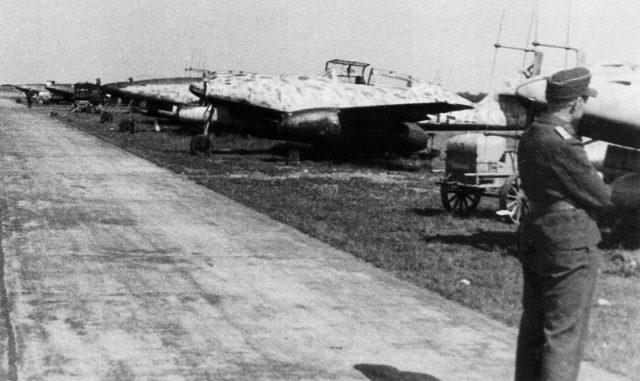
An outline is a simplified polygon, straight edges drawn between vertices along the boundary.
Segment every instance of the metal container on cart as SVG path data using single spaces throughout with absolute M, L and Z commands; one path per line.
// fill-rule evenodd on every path
M 474 211 L 483 196 L 498 197 L 500 209 L 498 214 L 505 217 L 509 222 L 518 223 L 522 217 L 526 207 L 526 200 L 520 187 L 515 149 L 509 149 L 506 137 L 488 133 L 466 133 L 454 137 L 448 140 L 446 149 L 445 176 L 441 183 L 441 200 L 445 210 L 454 215 L 467 216 Z

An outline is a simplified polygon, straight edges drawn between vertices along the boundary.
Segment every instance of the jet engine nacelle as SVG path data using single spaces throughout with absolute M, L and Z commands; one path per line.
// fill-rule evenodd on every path
M 329 144 L 338 140 L 341 136 L 342 130 L 338 113 L 340 109 L 326 108 L 292 112 L 286 116 L 278 129 L 278 133 L 282 139 L 315 144 Z
M 288 114 L 278 129 L 278 138 L 288 140 L 313 144 L 330 145 L 338 144 L 344 146 L 349 146 L 359 152 L 390 152 L 409 153 L 422 150 L 427 147 L 429 138 L 422 128 L 415 123 L 402 123 L 385 120 L 377 120 L 373 117 L 370 123 L 355 122 L 347 115 L 341 118 L 340 109 L 333 108 L 316 109 L 299 111 Z
M 633 210 L 637 212 L 640 211 L 640 192 L 637 190 L 640 189 L 640 173 L 631 173 L 618 178 L 611 183 L 612 191 L 612 202 L 618 207 L 627 210 Z
M 395 138 L 395 145 L 396 143 L 395 151 L 409 153 L 422 150 L 426 148 L 429 140 L 428 136 L 422 128 L 421 129 L 417 123 L 403 123 L 401 127 L 397 131 Z
M 178 119 L 188 122 L 205 122 L 208 117 L 208 106 L 183 106 L 178 109 L 177 114 Z M 213 121 L 217 121 L 217 112 L 215 108 L 214 110 Z
M 41 100 L 45 102 L 49 102 L 52 98 L 52 94 L 48 91 L 44 90 L 45 91 L 40 91 L 38 94 L 38 96 Z

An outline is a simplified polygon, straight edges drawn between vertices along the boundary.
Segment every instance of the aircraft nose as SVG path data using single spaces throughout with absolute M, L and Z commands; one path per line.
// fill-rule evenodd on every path
M 546 88 L 546 78 L 537 78 L 532 80 L 528 81 L 517 87 L 516 91 L 516 95 L 541 103 L 546 103 L 546 98 L 545 94 Z
M 204 83 L 194 83 L 189 86 L 189 90 L 195 95 L 200 98 L 204 98 L 206 95 L 205 87 Z

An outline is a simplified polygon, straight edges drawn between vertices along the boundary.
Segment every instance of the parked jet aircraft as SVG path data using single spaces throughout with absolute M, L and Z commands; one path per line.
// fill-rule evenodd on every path
M 32 99 L 37 97 L 36 102 L 40 103 L 44 103 L 44 99 L 40 98 L 40 93 L 48 93 L 45 88 L 45 84 L 22 84 L 18 85 L 13 85 L 16 89 L 24 93 L 27 98 L 31 97 Z M 20 99 L 16 100 L 20 102 Z
M 224 116 L 218 114 L 217 123 L 224 123 L 224 117 L 242 122 L 245 133 L 266 138 L 346 148 L 345 152 L 355 152 L 366 154 L 386 152 L 409 153 L 424 149 L 429 139 L 426 133 L 417 123 L 431 115 L 472 108 L 468 102 L 462 103 L 441 88 L 421 89 L 373 86 L 346 83 L 330 78 L 289 75 L 264 75 L 252 73 L 224 73 L 210 73 L 210 78 L 202 83 L 191 84 L 190 89 L 192 93 L 209 102 L 218 110 L 225 109 Z
M 517 102 L 512 105 L 507 103 L 508 99 L 498 103 L 497 94 L 490 94 L 481 102 L 473 104 L 459 95 L 449 92 L 437 83 L 417 78 L 411 75 L 390 70 L 373 67 L 364 62 L 335 59 L 326 62 L 325 71 L 321 76 L 334 79 L 341 82 L 373 86 L 410 88 L 416 91 L 437 94 L 444 94 L 450 102 L 472 105 L 473 109 L 462 110 L 438 114 L 418 123 L 424 130 L 445 130 L 449 131 L 456 130 L 468 131 L 475 130 L 513 130 L 514 119 L 522 114 L 510 109 L 516 107 L 519 112 L 521 106 Z M 514 92 L 517 81 L 509 81 L 509 91 Z M 524 78 L 520 75 L 520 79 Z
M 62 84 L 56 85 L 55 81 L 48 81 L 47 83 L 37 84 L 23 84 L 14 86 L 16 89 L 25 93 L 25 96 L 31 96 L 37 103 L 41 104 L 51 102 L 59 102 L 69 100 L 64 96 L 59 96 L 61 95 L 51 93 L 47 88 L 47 86 L 66 87 L 70 87 L 73 85 L 66 84 Z
M 38 84 L 26 84 L 14 85 L 15 88 L 20 91 L 25 93 L 26 94 L 30 92 L 31 93 L 37 93 L 41 91 L 44 91 L 45 89 L 46 84 L 42 83 Z
M 173 78 L 166 78 L 110 83 L 102 86 L 102 91 L 106 94 L 132 101 L 132 107 L 134 111 L 146 115 L 164 117 L 189 122 L 204 122 L 208 118 L 205 114 L 206 106 L 202 105 L 200 99 L 189 91 L 189 84 L 203 80 L 196 77 L 177 77 Z
M 73 101 L 74 97 L 74 85 L 70 84 L 61 84 L 51 83 L 45 85 L 45 89 L 51 93 L 52 95 L 57 97 L 66 101 Z

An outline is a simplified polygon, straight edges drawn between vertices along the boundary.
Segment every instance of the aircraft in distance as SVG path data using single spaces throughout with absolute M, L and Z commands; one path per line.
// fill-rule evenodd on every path
M 15 88 L 20 91 L 25 93 L 25 95 L 28 93 L 35 94 L 40 93 L 38 92 L 46 90 L 45 88 L 46 84 L 42 83 L 37 83 L 39 84 L 26 84 L 14 85 Z
M 429 135 L 417 124 L 433 115 L 472 108 L 469 101 L 463 101 L 440 88 L 423 89 L 363 85 L 363 78 L 353 83 L 333 78 L 331 73 L 316 77 L 297 75 L 267 75 L 243 72 L 212 72 L 204 82 L 189 85 L 191 92 L 214 106 L 218 113 L 214 126 L 223 126 L 227 123 L 241 123 L 243 131 L 234 131 L 265 138 L 341 148 L 344 153 L 367 155 L 388 152 L 407 154 L 427 148 Z
M 189 86 L 195 82 L 202 82 L 203 78 L 195 77 L 173 77 L 120 82 L 106 84 L 101 87 L 103 93 L 113 97 L 121 98 L 125 103 L 131 103 L 132 111 L 146 115 L 167 118 L 187 122 L 205 122 L 207 118 L 207 106 L 203 105 L 200 99 L 189 91 Z
M 61 84 L 51 83 L 45 85 L 45 89 L 54 96 L 61 99 L 72 102 L 74 98 L 74 84 Z
M 72 85 L 68 84 L 56 84 L 55 81 L 47 81 L 46 83 L 34 84 L 27 84 L 13 85 L 16 89 L 24 93 L 26 97 L 31 96 L 36 103 L 41 104 L 52 102 L 63 102 L 69 99 L 65 96 L 64 96 L 50 92 L 47 88 L 47 86 L 52 86 L 68 88 L 72 88 Z
M 45 99 L 49 98 L 50 94 L 45 88 L 46 84 L 42 83 L 37 84 L 27 84 L 13 85 L 16 89 L 24 93 L 26 98 L 31 97 L 36 103 L 41 104 L 45 103 Z M 15 101 L 21 102 L 20 97 Z

